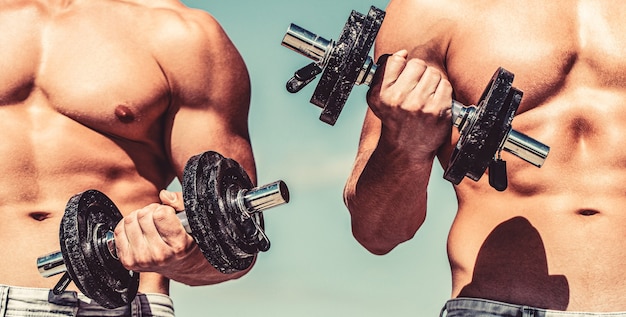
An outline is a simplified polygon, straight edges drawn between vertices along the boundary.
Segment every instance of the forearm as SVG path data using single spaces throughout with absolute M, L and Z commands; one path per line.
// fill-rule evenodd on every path
M 176 270 L 170 270 L 166 272 L 159 272 L 168 278 L 187 285 L 194 286 L 210 285 L 224 282 L 229 280 L 236 279 L 246 274 L 251 267 L 249 269 L 235 273 L 227 274 L 222 273 L 213 267 L 206 259 L 200 250 L 198 246 L 194 244 L 191 251 L 182 259 L 177 266 Z
M 401 243 L 412 238 L 424 221 L 426 213 L 427 188 L 434 156 L 423 158 L 411 157 L 411 151 L 400 149 L 381 140 L 370 156 L 360 155 L 345 189 L 345 202 L 351 214 L 353 234 L 358 241 L 371 252 L 377 254 L 385 254 Z

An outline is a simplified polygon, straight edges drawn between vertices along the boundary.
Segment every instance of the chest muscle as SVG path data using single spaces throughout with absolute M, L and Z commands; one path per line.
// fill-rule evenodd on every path
M 0 105 L 17 105 L 36 94 L 45 96 L 45 103 L 38 106 L 46 106 L 93 129 L 131 139 L 145 137 L 153 127 L 153 123 L 164 113 L 169 101 L 167 80 L 157 62 L 150 54 L 139 36 L 132 36 L 133 32 L 121 32 L 120 28 L 130 27 L 113 23 L 114 17 L 104 18 L 93 16 L 86 18 L 80 13 L 51 16 L 36 7 L 0 12 L 9 18 L 0 20 L 0 44 L 3 48 L 0 52 L 0 69 L 7 70 L 0 78 Z M 24 19 L 29 19 L 32 23 L 24 23 Z

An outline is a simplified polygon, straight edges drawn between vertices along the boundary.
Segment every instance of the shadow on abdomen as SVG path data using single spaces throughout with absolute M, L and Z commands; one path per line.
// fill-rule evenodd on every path
M 567 308 L 569 300 L 569 286 L 566 277 L 562 275 L 549 275 L 544 245 L 538 231 L 524 217 L 515 217 L 500 224 L 493 230 L 482 245 L 477 258 L 472 281 L 461 290 L 459 297 L 467 297 L 489 299 L 513 304 L 524 305 L 547 309 L 563 310 Z

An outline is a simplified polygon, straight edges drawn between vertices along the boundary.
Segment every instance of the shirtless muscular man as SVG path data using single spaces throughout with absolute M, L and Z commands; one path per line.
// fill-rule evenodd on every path
M 95 314 L 102 316 L 127 315 L 139 305 L 145 316 L 152 314 L 168 316 L 173 313 L 168 295 L 169 278 L 191 285 L 206 285 L 241 277 L 246 271 L 230 275 L 221 274 L 208 263 L 174 214 L 183 207 L 180 193 L 160 192 L 176 177 L 180 178 L 185 164 L 190 157 L 208 150 L 216 151 L 239 162 L 255 182 L 255 166 L 248 133 L 248 112 L 250 97 L 249 77 L 243 60 L 215 19 L 205 12 L 188 8 L 176 0 L 87 0 L 3 0 L 0 4 L 0 119 L 2 141 L 0 147 L 0 240 L 5 241 L 0 251 L 1 314 L 14 314 L 22 302 L 30 310 L 49 311 L 46 307 L 36 306 L 41 296 L 45 305 L 56 301 L 53 311 L 80 314 L 82 309 L 99 309 L 72 291 L 53 300 L 47 294 L 57 280 L 41 278 L 35 265 L 37 257 L 59 248 L 59 224 L 69 197 L 88 189 L 98 189 L 111 198 L 126 217 L 116 228 L 116 243 L 122 263 L 130 270 L 149 272 L 142 274 L 135 306 Z
M 509 188 L 503 193 L 490 188 L 486 176 L 478 182 L 465 180 L 455 188 L 459 209 L 449 233 L 448 252 L 452 275 L 452 299 L 446 305 L 448 316 L 570 316 L 562 311 L 624 312 L 610 316 L 626 316 L 626 213 L 622 209 L 626 204 L 626 138 L 626 42 L 626 2 L 613 0 L 543 1 L 469 1 L 391 0 L 375 46 L 375 57 L 390 53 L 368 93 L 368 109 L 354 169 L 345 187 L 345 202 L 351 214 L 354 237 L 375 255 L 388 253 L 399 244 L 412 238 L 425 220 L 428 182 L 435 156 L 445 168 L 459 136 L 451 127 L 450 111 L 451 97 L 465 104 L 476 103 L 491 75 L 500 66 L 516 74 L 514 85 L 525 93 L 512 127 L 551 146 L 550 154 L 543 167 L 538 169 L 503 152 L 503 157 L 508 163 Z

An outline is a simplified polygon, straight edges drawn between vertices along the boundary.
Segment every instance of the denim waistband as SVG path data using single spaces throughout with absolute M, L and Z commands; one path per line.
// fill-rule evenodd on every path
M 114 309 L 106 309 L 80 293 L 69 291 L 56 295 L 49 289 L 20 287 L 4 285 L 0 285 L 0 317 L 15 316 L 51 317 L 76 316 L 131 316 L 144 317 L 155 316 L 170 317 L 174 316 L 173 302 L 169 296 L 161 294 L 138 294 L 132 302 L 125 306 Z
M 586 312 L 564 311 L 551 310 L 536 308 L 528 306 L 518 305 L 488 300 L 472 298 L 456 298 L 448 301 L 445 305 L 441 312 L 440 317 L 446 316 L 447 317 L 601 317 L 605 316 L 618 317 L 626 317 L 626 312 L 606 312 L 602 313 Z

